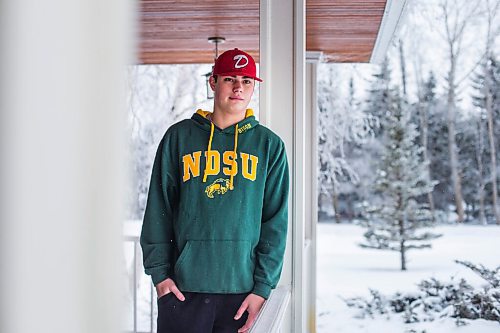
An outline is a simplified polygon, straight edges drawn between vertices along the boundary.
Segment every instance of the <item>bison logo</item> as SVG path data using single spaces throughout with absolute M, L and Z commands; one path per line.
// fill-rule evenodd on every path
M 227 179 L 220 178 L 216 180 L 211 184 L 212 185 L 207 186 L 205 192 L 209 198 L 214 198 L 214 193 L 220 194 L 222 195 L 226 193 L 229 190 L 230 186 L 230 181 Z

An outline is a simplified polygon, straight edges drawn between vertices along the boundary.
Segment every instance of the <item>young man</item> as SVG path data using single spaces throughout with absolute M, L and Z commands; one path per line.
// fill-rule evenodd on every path
M 250 55 L 237 49 L 222 53 L 216 61 L 210 81 L 214 94 L 214 112 L 198 110 L 193 116 L 170 127 L 159 144 L 153 167 L 149 192 L 140 241 L 142 246 L 145 271 L 151 276 L 158 294 L 158 333 L 203 333 L 248 332 L 265 300 L 276 286 L 281 272 L 287 232 L 287 209 L 289 181 L 287 158 L 283 142 L 278 136 L 257 122 L 251 109 L 247 109 L 257 81 L 255 62 Z

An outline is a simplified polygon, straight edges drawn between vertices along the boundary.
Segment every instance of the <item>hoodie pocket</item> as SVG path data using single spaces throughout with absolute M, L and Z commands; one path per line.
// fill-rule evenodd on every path
M 188 240 L 175 265 L 174 271 L 177 282 L 181 290 L 199 292 L 222 293 L 237 293 L 250 291 L 253 287 L 253 277 L 255 266 L 251 254 L 251 243 L 248 241 L 220 240 Z

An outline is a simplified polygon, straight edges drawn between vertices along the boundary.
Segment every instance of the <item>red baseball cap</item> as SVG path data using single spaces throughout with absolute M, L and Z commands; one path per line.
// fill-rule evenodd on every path
M 262 82 L 262 80 L 256 76 L 256 65 L 254 59 L 247 53 L 236 48 L 235 49 L 227 51 L 223 53 L 216 59 L 212 74 L 212 75 L 237 76 L 246 76 L 254 79 L 258 81 Z

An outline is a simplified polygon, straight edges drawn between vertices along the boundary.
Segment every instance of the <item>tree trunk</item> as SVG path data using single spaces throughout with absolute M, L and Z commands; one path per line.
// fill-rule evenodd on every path
M 491 172 L 493 213 L 495 217 L 496 223 L 500 225 L 500 214 L 497 202 L 497 178 L 496 155 L 496 150 L 494 133 L 493 124 L 493 105 L 491 87 L 491 74 L 487 64 L 487 67 L 485 81 L 486 105 L 487 116 L 488 122 L 488 134 L 490 146 Z M 489 65 L 489 58 L 488 63 Z
M 404 207 L 404 203 L 403 201 L 402 194 L 398 195 L 397 210 L 404 213 L 400 215 L 398 223 L 399 227 L 400 241 L 400 252 L 401 266 L 401 270 L 404 271 L 406 270 L 406 259 L 405 255 L 406 250 L 405 245 L 405 233 L 406 207 Z
M 401 71 L 403 90 L 403 94 L 406 100 L 407 95 L 406 80 L 406 67 L 404 55 L 403 44 L 403 42 L 401 38 L 399 41 L 400 65 L 401 65 Z
M 447 105 L 448 144 L 450 159 L 450 164 L 456 210 L 458 217 L 457 222 L 460 223 L 464 222 L 464 212 L 460 174 L 459 176 L 457 149 L 455 135 L 455 117 L 456 107 L 455 102 L 456 98 L 455 93 L 455 81 L 456 59 L 452 51 L 450 60 L 451 64 L 448 80 L 449 85 Z
M 334 211 L 336 224 L 337 223 L 341 223 L 339 210 L 338 199 L 338 195 L 336 189 L 335 191 L 335 186 L 333 186 L 333 190 L 332 197 Z
M 403 241 L 402 239 L 400 243 L 401 249 L 400 253 L 401 257 L 401 269 L 402 271 L 406 271 L 407 270 L 406 265 L 406 252 L 404 239 Z
M 399 222 L 400 228 L 400 233 L 401 237 L 400 244 L 401 267 L 401 270 L 404 271 L 406 270 L 406 254 L 405 239 L 404 234 L 405 236 L 405 229 L 404 231 L 405 221 L 406 217 L 402 217 Z
M 353 201 L 354 201 L 351 195 L 347 195 L 349 196 L 346 196 L 346 201 L 345 199 L 347 209 L 346 216 L 350 223 L 351 222 L 352 222 L 354 215 L 354 208 Z
M 428 155 L 428 123 L 427 114 L 425 106 L 423 108 L 421 102 L 419 102 L 419 106 L 418 108 L 419 112 L 420 126 L 420 134 L 421 142 L 423 149 L 423 159 L 426 164 L 427 162 L 427 170 L 429 174 L 429 178 L 431 178 L 431 174 L 430 163 Z M 427 199 L 429 203 L 429 206 L 431 213 L 432 222 L 435 222 L 435 208 L 433 196 L 433 190 L 427 194 Z
M 486 224 L 485 214 L 484 199 L 485 196 L 484 193 L 485 186 L 483 176 L 483 164 L 482 157 L 484 149 L 483 136 L 484 135 L 483 130 L 482 117 L 480 116 L 478 124 L 478 145 L 476 148 L 476 159 L 478 167 L 479 179 L 478 193 L 480 209 L 479 213 L 480 223 L 482 224 Z

